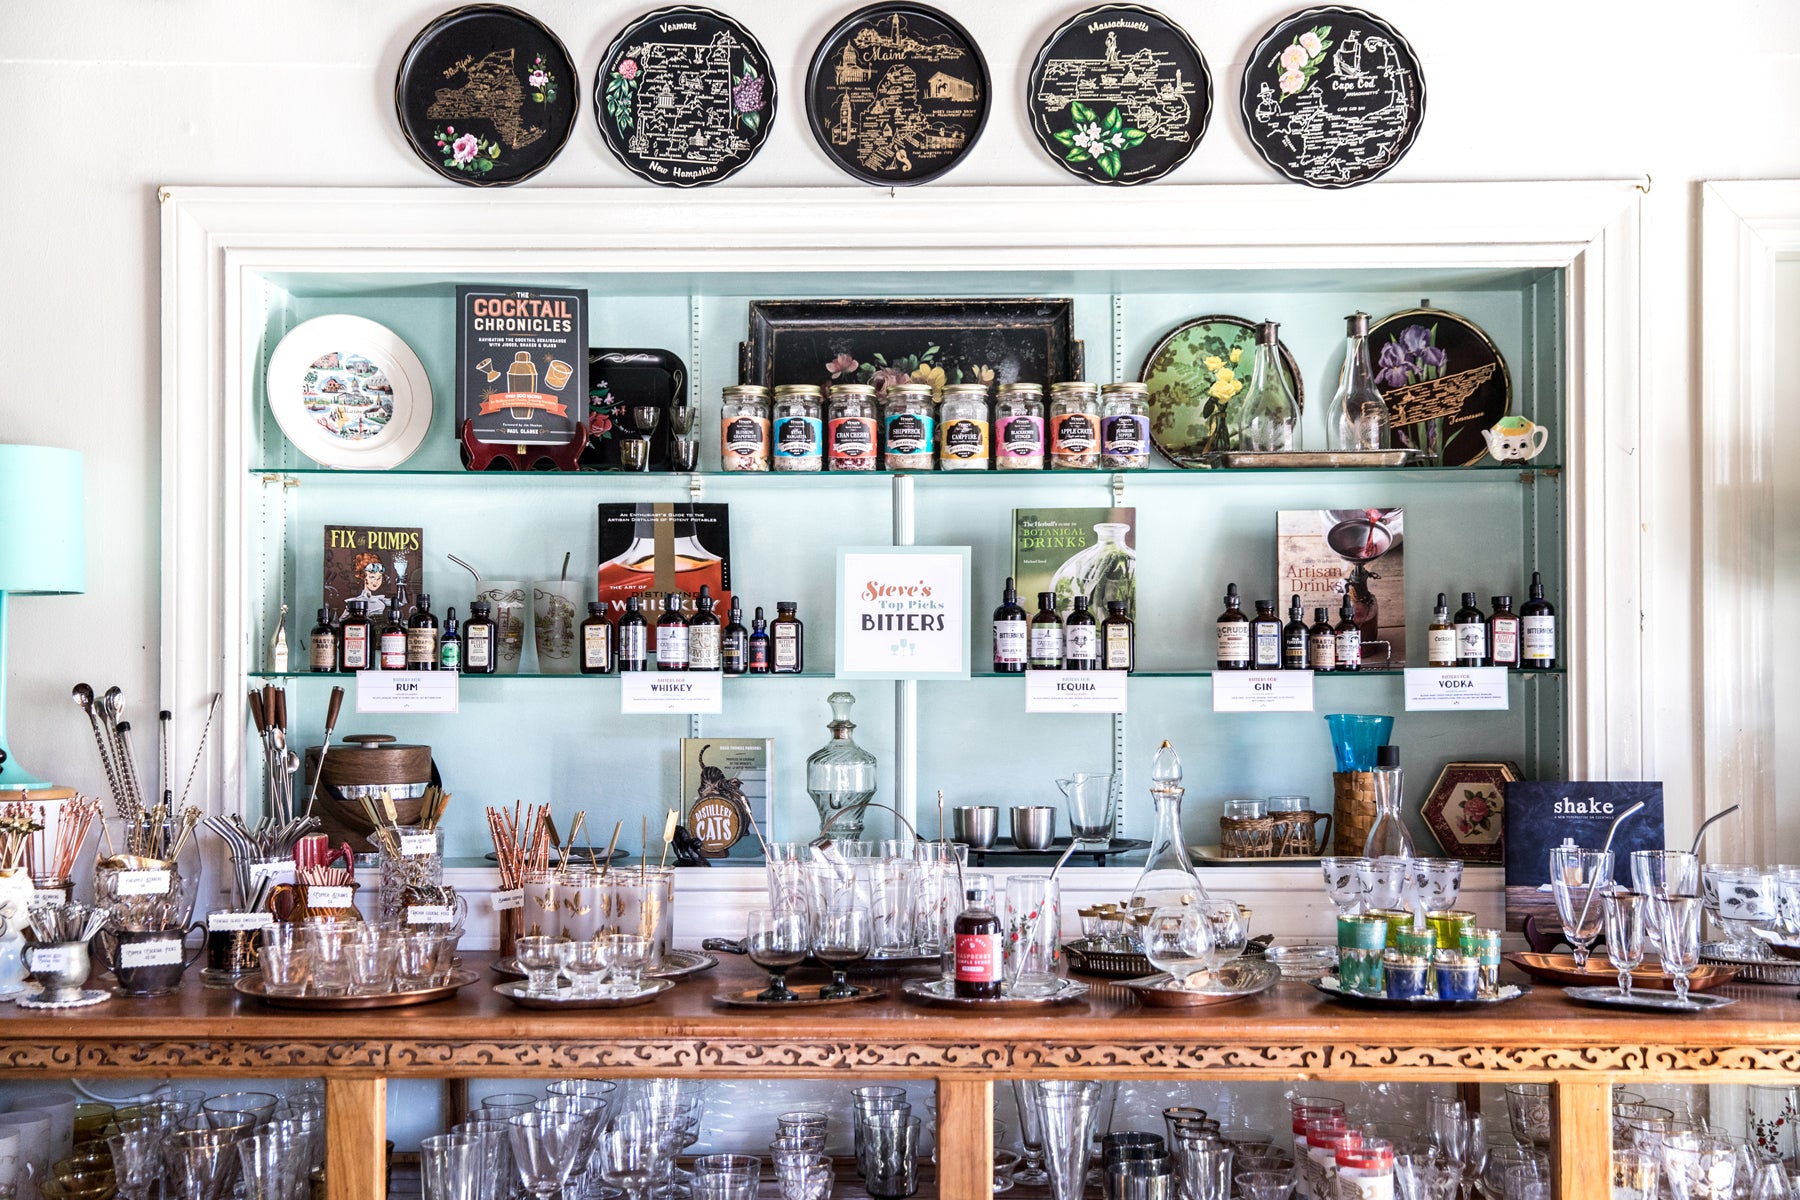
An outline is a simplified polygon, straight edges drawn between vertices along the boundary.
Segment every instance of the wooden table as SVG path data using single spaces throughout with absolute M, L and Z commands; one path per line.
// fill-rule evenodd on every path
M 1800 1075 L 1800 1006 L 1789 988 L 1738 984 L 1720 991 L 1741 1001 L 1715 1015 L 1679 1018 L 1598 1010 L 1569 1003 L 1554 986 L 1479 1014 L 1419 1015 L 1347 1008 L 1295 983 L 1225 1006 L 1186 1012 L 1142 1008 L 1120 987 L 1099 984 L 1086 1002 L 1035 1014 L 981 1015 L 916 1007 L 893 996 L 864 1004 L 776 1013 L 715 1009 L 713 994 L 746 986 L 761 975 L 744 960 L 724 956 L 718 969 L 688 979 L 652 1004 L 610 1012 L 550 1013 L 522 1010 L 491 991 L 491 974 L 446 1002 L 397 1010 L 318 1014 L 273 1009 L 226 991 L 202 989 L 194 972 L 178 994 L 55 1013 L 0 1006 L 0 1070 L 18 1076 L 325 1077 L 330 1137 L 327 1169 L 332 1200 L 369 1200 L 380 1195 L 388 1078 L 634 1076 L 933 1079 L 938 1089 L 940 1195 L 955 1200 L 985 1200 L 990 1194 L 992 1086 L 998 1080 L 1027 1077 L 1389 1080 L 1458 1083 L 1550 1081 L 1559 1114 L 1559 1200 L 1609 1200 L 1610 1086 L 1615 1082 L 1746 1083 Z M 488 955 L 468 955 L 469 965 L 485 972 Z

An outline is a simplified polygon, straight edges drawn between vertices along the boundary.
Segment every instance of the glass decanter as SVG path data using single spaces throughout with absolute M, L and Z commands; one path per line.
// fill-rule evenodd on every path
M 1072 609 L 1075 595 L 1088 596 L 1091 611 L 1104 613 L 1107 601 L 1124 601 L 1128 614 L 1133 610 L 1135 595 L 1135 552 L 1124 540 L 1131 528 L 1130 524 L 1106 522 L 1094 525 L 1097 542 L 1069 557 L 1057 571 L 1051 585 L 1059 613 L 1066 613 Z
M 864 807 L 874 796 L 876 788 L 876 758 L 856 743 L 851 736 L 855 726 L 849 716 L 856 697 L 840 690 L 826 698 L 834 714 L 830 724 L 831 740 L 807 759 L 806 787 L 818 811 L 822 828 L 829 824 L 833 840 L 851 841 L 860 839 L 866 812 Z M 831 823 L 832 819 L 845 809 L 856 810 Z
M 1186 905 L 1209 898 L 1189 857 L 1182 831 L 1182 771 L 1180 759 L 1166 739 L 1153 757 L 1150 792 L 1154 803 L 1155 827 L 1146 862 L 1131 892 L 1130 906 L 1136 910 Z
M 1297 451 L 1301 449 L 1299 426 L 1300 412 L 1295 396 L 1284 374 L 1279 356 L 1278 325 L 1274 321 L 1260 324 L 1251 383 L 1241 411 L 1237 445 L 1239 450 L 1263 452 Z
M 1368 347 L 1369 314 L 1358 312 L 1347 318 L 1345 357 L 1337 388 L 1326 414 L 1328 450 L 1365 451 L 1387 449 L 1389 442 L 1389 410 L 1376 384 Z
M 1370 859 L 1385 857 L 1414 858 L 1414 847 L 1401 810 L 1403 791 L 1398 749 L 1394 744 L 1377 748 L 1377 769 L 1372 772 L 1376 814 L 1363 848 L 1363 856 Z

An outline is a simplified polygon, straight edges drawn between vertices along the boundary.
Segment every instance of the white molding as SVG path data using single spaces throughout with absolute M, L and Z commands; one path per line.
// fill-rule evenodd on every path
M 1745 806 L 1745 818 L 1709 835 L 1712 856 L 1747 861 L 1789 859 L 1795 838 L 1781 834 L 1776 810 L 1773 771 L 1775 674 L 1779 661 L 1774 630 L 1773 493 L 1771 446 L 1774 404 L 1774 264 L 1779 258 L 1800 257 L 1800 181 L 1707 182 L 1702 189 L 1701 345 L 1706 347 L 1700 382 L 1699 446 L 1702 566 L 1701 609 L 1696 628 L 1732 630 L 1730 651 L 1713 654 L 1711 644 L 1701 646 L 1703 796 L 1701 818 L 1738 802 Z
M 868 270 L 927 273 L 950 261 L 961 270 L 1066 271 L 1104 262 L 1121 269 L 1513 268 L 1567 270 L 1567 586 L 1562 605 L 1568 680 L 1567 768 L 1574 777 L 1636 778 L 1646 762 L 1642 595 L 1637 194 L 1629 181 L 1387 185 L 1327 194 L 1288 185 L 1175 186 L 1119 191 L 1062 187 L 875 190 L 721 188 L 674 195 L 635 187 L 470 193 L 459 189 L 163 188 L 163 641 L 165 692 L 182 711 L 202 711 L 213 690 L 225 693 L 197 795 L 240 798 L 246 775 L 241 748 L 246 680 L 243 580 L 246 513 L 252 511 L 244 427 L 258 363 L 245 314 L 259 312 L 263 272 L 417 273 L 455 279 L 487 273 L 840 270 L 849 259 Z

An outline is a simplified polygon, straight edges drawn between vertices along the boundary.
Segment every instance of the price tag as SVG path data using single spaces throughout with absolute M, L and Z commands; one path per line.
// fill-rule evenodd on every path
M 56 888 L 35 890 L 29 907 L 61 907 L 67 899 L 62 889 Z
M 171 889 L 171 873 L 167 870 L 129 870 L 120 872 L 116 878 L 116 895 L 123 896 L 166 895 Z
M 498 890 L 492 893 L 492 906 L 497 911 L 518 910 L 524 908 L 524 889 L 513 889 Z
M 1406 668 L 1405 673 L 1406 711 L 1457 711 L 1506 710 L 1509 706 L 1508 669 L 1504 667 L 1479 668 Z
M 434 833 L 401 834 L 399 841 L 400 852 L 403 856 L 414 857 L 435 855 L 437 848 L 437 839 Z
M 1098 713 L 1113 714 L 1126 712 L 1128 672 L 1120 671 L 1028 671 L 1026 675 L 1025 708 L 1026 713 Z
M 256 862 L 249 864 L 249 879 L 254 888 L 260 885 L 267 878 L 272 884 L 287 883 L 291 884 L 295 882 L 295 864 L 290 860 Z
M 406 924 L 411 925 L 449 925 L 455 922 L 455 914 L 452 906 L 444 905 L 413 905 L 406 908 Z
M 347 886 L 312 886 L 307 889 L 306 904 L 310 910 L 329 909 L 348 909 L 354 906 L 354 889 Z
M 722 712 L 722 674 L 709 672 L 628 672 L 621 675 L 621 712 L 625 714 L 708 713 L 716 714 Z
M 211 932 L 255 930 L 272 927 L 274 919 L 270 912 L 221 912 L 210 913 L 207 918 L 207 929 Z
M 377 714 L 408 713 L 458 713 L 460 671 L 388 671 L 366 670 L 356 672 L 356 712 Z
M 1220 671 L 1212 675 L 1213 711 L 1219 712 L 1314 712 L 1314 673 L 1310 671 Z
M 170 938 L 153 941 L 120 944 L 118 952 L 118 965 L 124 968 L 150 967 L 181 964 L 184 957 L 182 941 Z
M 58 974 L 66 972 L 72 968 L 73 963 L 70 951 L 66 946 L 41 946 L 29 948 L 29 968 L 31 972 L 41 974 Z

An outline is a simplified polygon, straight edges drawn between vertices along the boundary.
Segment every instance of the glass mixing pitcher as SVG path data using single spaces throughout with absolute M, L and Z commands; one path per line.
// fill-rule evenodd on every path
M 1106 850 L 1110 845 L 1114 834 L 1116 813 L 1113 796 L 1113 773 L 1077 772 L 1066 778 L 1055 781 L 1068 803 L 1068 823 L 1076 850 Z

